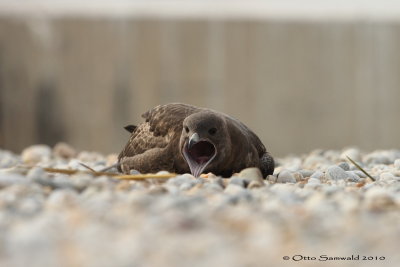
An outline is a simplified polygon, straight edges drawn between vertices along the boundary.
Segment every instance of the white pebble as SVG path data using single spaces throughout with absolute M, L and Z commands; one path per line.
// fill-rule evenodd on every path
M 400 159 L 396 159 L 394 162 L 394 166 L 399 170 L 400 170 Z
M 49 146 L 45 145 L 33 145 L 23 150 L 21 156 L 23 162 L 29 164 L 36 164 L 42 161 L 47 161 L 50 159 L 51 155 L 51 149 Z

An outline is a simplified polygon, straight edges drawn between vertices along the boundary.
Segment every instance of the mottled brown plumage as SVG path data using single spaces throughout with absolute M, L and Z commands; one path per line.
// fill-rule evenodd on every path
M 274 172 L 274 161 L 260 140 L 251 130 L 238 120 L 223 113 L 212 110 L 179 103 L 171 103 L 153 108 L 142 115 L 145 121 L 137 126 L 130 125 L 125 128 L 132 133 L 128 143 L 119 155 L 120 170 L 127 173 L 132 169 L 145 173 L 152 173 L 164 170 L 177 173 L 186 173 L 190 172 L 197 177 L 202 173 L 210 172 L 227 177 L 247 167 L 259 167 L 264 177 Z

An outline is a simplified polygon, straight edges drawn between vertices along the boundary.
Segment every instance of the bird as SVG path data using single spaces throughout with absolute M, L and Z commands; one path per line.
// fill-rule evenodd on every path
M 229 177 L 245 168 L 254 167 L 259 168 L 264 178 L 274 172 L 274 160 L 257 135 L 237 119 L 221 112 L 206 108 L 202 108 L 187 104 L 179 103 L 168 103 L 170 104 L 159 105 L 149 110 L 141 116 L 146 120 L 138 125 L 129 125 L 124 128 L 132 134 L 118 157 L 118 171 L 128 174 L 133 169 L 143 173 L 155 173 L 161 171 L 166 171 L 179 174 L 190 173 L 195 177 L 199 177 L 203 173 L 212 173 L 218 176 Z

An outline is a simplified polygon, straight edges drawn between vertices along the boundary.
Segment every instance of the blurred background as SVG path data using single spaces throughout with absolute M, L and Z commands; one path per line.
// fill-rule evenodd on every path
M 109 1 L 2 1 L 0 3 L 0 147 L 17 152 L 34 143 L 54 144 L 63 140 L 79 149 L 118 153 L 126 143 L 129 135 L 123 128 L 126 124 L 137 124 L 142 121 L 141 114 L 155 105 L 171 102 L 183 102 L 219 110 L 238 118 L 255 131 L 274 156 L 305 153 L 318 148 L 330 149 L 356 146 L 366 150 L 390 148 L 399 148 L 400 124 L 400 3 L 395 1 L 306 1 Z

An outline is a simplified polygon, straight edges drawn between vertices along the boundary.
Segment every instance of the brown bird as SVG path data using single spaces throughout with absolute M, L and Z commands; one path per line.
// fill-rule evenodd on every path
M 125 147 L 119 155 L 119 170 L 128 174 L 132 168 L 142 173 L 152 173 L 163 170 L 178 173 L 186 173 L 191 172 L 193 176 L 198 177 L 201 173 L 210 172 L 225 177 L 229 177 L 234 173 L 249 167 L 259 167 L 264 177 L 274 172 L 274 161 L 260 140 L 251 130 L 238 120 L 230 116 L 214 110 L 178 103 L 157 106 L 141 115 L 146 121 L 137 126 L 129 125 L 124 128 L 131 132 L 131 136 Z

